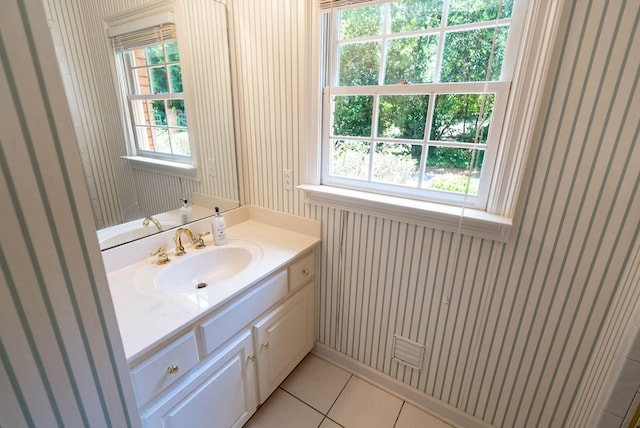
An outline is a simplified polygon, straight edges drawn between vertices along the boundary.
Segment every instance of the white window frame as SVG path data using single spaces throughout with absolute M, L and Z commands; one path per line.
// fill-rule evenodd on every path
M 521 26 L 511 28 L 510 33 L 519 39 L 519 48 L 523 51 L 514 65 L 511 92 L 505 108 L 504 124 L 495 155 L 493 171 L 489 178 L 491 185 L 486 196 L 486 206 L 481 209 L 464 206 L 455 206 L 429 201 L 420 201 L 396 195 L 392 196 L 361 190 L 356 190 L 323 183 L 321 179 L 322 138 L 321 119 L 322 92 L 320 66 L 320 54 L 323 43 L 320 25 L 320 11 L 316 4 L 309 9 L 307 25 L 310 29 L 308 71 L 312 78 L 309 86 L 308 123 L 309 130 L 308 141 L 303 161 L 304 184 L 298 187 L 305 192 L 306 202 L 357 212 L 381 216 L 404 222 L 501 241 L 508 241 L 518 200 L 518 193 L 523 181 L 527 156 L 535 133 L 534 128 L 542 102 L 545 81 L 550 68 L 553 44 L 558 30 L 563 0 L 527 0 L 522 9 Z
M 192 125 L 186 125 L 189 133 L 190 156 L 189 160 L 182 156 L 175 156 L 138 150 L 137 138 L 134 134 L 133 111 L 129 104 L 128 96 L 131 83 L 124 61 L 123 55 L 117 53 L 113 58 L 113 74 L 123 119 L 123 134 L 125 138 L 127 155 L 121 157 L 127 159 L 133 168 L 158 173 L 193 179 L 200 179 L 197 164 L 197 156 L 196 145 Z M 175 0 L 161 0 L 142 5 L 106 18 L 104 22 L 104 27 L 108 43 L 110 37 L 160 25 L 166 23 L 176 23 L 178 19 Z M 191 111 L 188 93 L 188 83 L 183 70 L 183 97 L 186 111 Z M 183 54 L 180 52 L 180 62 L 182 67 Z

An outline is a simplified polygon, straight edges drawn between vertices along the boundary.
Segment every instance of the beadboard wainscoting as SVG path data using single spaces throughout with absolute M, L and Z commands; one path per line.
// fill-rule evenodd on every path
M 237 71 L 243 190 L 246 202 L 267 208 L 319 219 L 323 225 L 320 285 L 317 290 L 318 342 L 494 426 L 586 426 L 593 420 L 608 372 L 623 343 L 640 288 L 627 271 L 640 226 L 640 170 L 638 65 L 640 48 L 639 3 L 620 0 L 564 1 L 562 29 L 554 47 L 554 63 L 552 67 L 511 238 L 507 243 L 463 236 L 340 209 L 305 204 L 300 191 L 283 191 L 282 169 L 292 169 L 295 185 L 304 177 L 305 117 L 309 72 L 305 54 L 310 24 L 304 20 L 311 2 L 288 0 L 233 0 L 232 37 L 237 45 L 233 65 Z M 425 345 L 425 357 L 420 371 L 392 362 L 391 345 L 394 333 Z

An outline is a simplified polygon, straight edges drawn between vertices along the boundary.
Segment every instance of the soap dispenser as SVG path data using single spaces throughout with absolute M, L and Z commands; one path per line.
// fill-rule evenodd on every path
M 215 214 L 213 218 L 212 225 L 212 231 L 214 243 L 216 245 L 223 245 L 227 243 L 226 228 L 226 221 L 224 217 L 220 214 L 219 207 L 215 207 Z
M 188 204 L 188 200 L 184 198 L 179 199 L 182 203 L 182 207 L 180 208 L 180 212 L 181 220 L 182 224 L 185 224 L 191 221 L 192 217 L 192 207 Z

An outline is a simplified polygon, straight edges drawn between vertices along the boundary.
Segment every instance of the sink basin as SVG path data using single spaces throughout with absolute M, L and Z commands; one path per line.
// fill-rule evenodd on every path
M 219 287 L 232 278 L 260 260 L 262 255 L 261 248 L 255 244 L 244 241 L 230 240 L 226 246 L 211 246 L 198 250 L 187 246 L 187 254 L 179 257 L 169 254 L 171 262 L 162 266 L 150 265 L 141 270 L 136 276 L 135 284 L 141 291 L 155 293 L 161 292 L 167 294 L 186 294 L 202 292 L 214 287 Z
M 170 264 L 160 273 L 156 277 L 154 281 L 156 288 L 166 292 L 177 292 L 181 293 L 201 290 L 209 286 L 213 286 L 232 277 L 247 267 L 252 260 L 252 254 L 248 249 L 240 247 L 216 247 L 209 251 L 201 253 L 186 254 L 185 259 L 174 264 Z

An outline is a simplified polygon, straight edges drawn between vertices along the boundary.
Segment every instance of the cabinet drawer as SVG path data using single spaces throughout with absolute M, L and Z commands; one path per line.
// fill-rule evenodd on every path
M 305 284 L 315 276 L 315 253 L 311 252 L 299 260 L 291 264 L 288 269 L 289 273 L 289 290 L 292 291 Z
M 186 373 L 198 363 L 198 357 L 196 340 L 194 332 L 190 332 L 174 342 L 132 370 L 131 374 L 138 405 L 142 406 L 159 393 L 182 377 Z
M 249 293 L 225 308 L 200 325 L 198 330 L 202 341 L 202 350 L 204 355 L 211 353 L 242 328 L 252 322 L 257 316 L 265 311 L 287 295 L 287 271 L 283 270 L 257 287 Z

